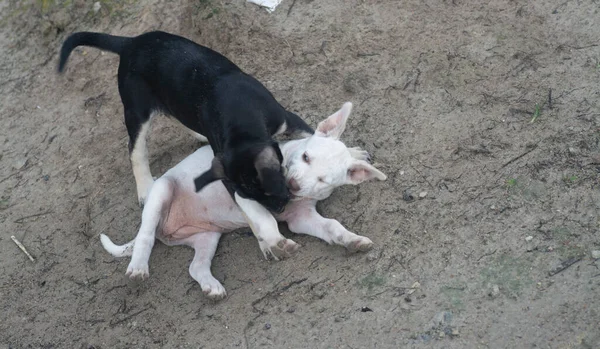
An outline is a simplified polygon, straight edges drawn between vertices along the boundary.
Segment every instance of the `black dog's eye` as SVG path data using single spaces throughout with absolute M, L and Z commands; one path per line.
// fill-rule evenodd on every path
M 302 156 L 303 161 L 308 164 L 310 163 L 310 160 L 307 153 L 305 151 Z

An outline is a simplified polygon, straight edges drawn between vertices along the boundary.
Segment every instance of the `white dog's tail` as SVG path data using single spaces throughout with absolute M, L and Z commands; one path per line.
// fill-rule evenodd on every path
M 132 256 L 133 248 L 135 241 L 135 239 L 123 245 L 116 245 L 112 242 L 110 238 L 104 234 L 101 234 L 100 237 L 101 242 L 106 251 L 115 257 L 125 257 Z

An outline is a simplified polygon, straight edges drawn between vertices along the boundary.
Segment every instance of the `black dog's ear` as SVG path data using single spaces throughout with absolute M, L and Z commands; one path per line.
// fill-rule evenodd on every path
M 276 153 L 277 157 L 279 161 L 279 163 L 282 163 L 283 161 L 283 156 L 281 150 L 279 146 L 279 143 L 274 141 L 273 143 L 272 141 L 272 146 L 274 149 Z
M 278 146 L 275 147 L 271 146 L 266 146 L 259 152 L 255 158 L 254 164 L 260 181 L 264 186 L 267 173 L 271 173 L 275 171 L 279 172 L 281 164 L 282 158 L 281 152 Z
M 198 177 L 194 179 L 195 189 L 196 193 L 200 191 L 207 185 L 215 181 L 220 180 L 225 178 L 224 168 L 222 163 L 222 159 L 218 156 L 215 156 L 212 161 L 211 168 Z

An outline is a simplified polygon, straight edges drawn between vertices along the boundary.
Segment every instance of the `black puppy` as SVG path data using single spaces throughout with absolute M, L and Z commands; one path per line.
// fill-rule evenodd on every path
M 314 132 L 301 118 L 283 108 L 260 82 L 243 72 L 232 62 L 220 54 L 182 37 L 157 31 L 130 38 L 90 32 L 81 32 L 70 35 L 63 44 L 60 55 L 59 72 L 63 71 L 68 58 L 74 48 L 81 45 L 94 47 L 119 54 L 118 87 L 124 108 L 125 120 L 129 136 L 130 158 L 136 182 L 139 201 L 143 204 L 153 182 L 149 167 L 146 145 L 146 138 L 153 112 L 163 112 L 174 117 L 185 126 L 196 132 L 199 139 L 206 137 L 216 154 L 210 171 L 195 179 L 196 192 L 214 180 L 224 180 L 231 194 L 235 192 L 242 197 L 255 200 L 271 210 L 280 213 L 289 201 L 289 195 L 281 165 L 282 157 L 280 149 L 271 136 L 279 133 Z

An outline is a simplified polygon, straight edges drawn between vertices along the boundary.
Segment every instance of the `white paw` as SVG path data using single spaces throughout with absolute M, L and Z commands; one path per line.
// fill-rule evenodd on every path
M 278 260 L 285 259 L 290 257 L 297 252 L 297 251 L 301 246 L 292 240 L 283 238 L 274 244 L 269 244 L 265 241 L 259 241 L 259 245 L 263 254 L 267 260 L 271 259 Z
M 131 261 L 127 269 L 126 274 L 130 279 L 135 280 L 144 280 L 149 278 L 149 268 L 147 263 L 137 263 L 133 261 Z
M 371 250 L 373 246 L 373 242 L 368 238 L 363 236 L 358 235 L 358 236 L 346 243 L 345 246 L 349 252 L 363 252 Z
M 200 277 L 198 281 L 204 294 L 209 298 L 213 300 L 220 300 L 228 296 L 225 289 L 220 282 L 211 275 L 205 275 L 207 276 Z

